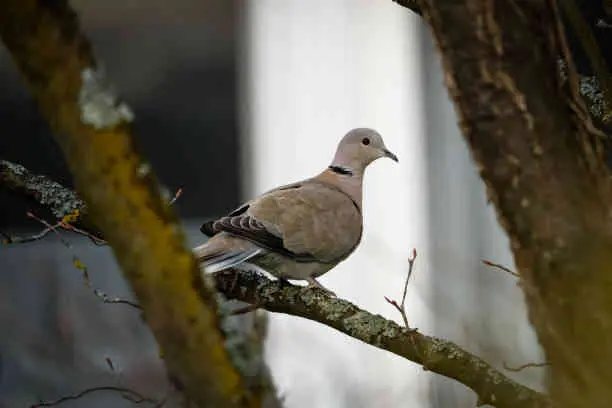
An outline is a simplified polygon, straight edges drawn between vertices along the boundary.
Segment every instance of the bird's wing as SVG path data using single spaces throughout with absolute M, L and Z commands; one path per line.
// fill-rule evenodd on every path
M 267 249 L 284 255 L 301 262 L 315 262 L 336 263 L 347 257 L 360 242 L 362 229 L 362 219 L 359 207 L 350 197 L 335 187 L 312 180 L 285 186 L 268 192 L 236 209 L 227 216 L 208 223 L 203 230 L 212 235 L 222 231 L 228 232 L 253 242 Z

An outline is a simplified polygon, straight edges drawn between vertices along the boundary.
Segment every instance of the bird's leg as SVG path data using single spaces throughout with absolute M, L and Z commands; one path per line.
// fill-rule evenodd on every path
M 328 289 L 319 282 L 313 277 L 307 277 L 306 280 L 308 283 L 307 289 L 316 288 L 320 289 L 324 291 L 333 297 L 336 297 L 336 294 L 332 291 Z

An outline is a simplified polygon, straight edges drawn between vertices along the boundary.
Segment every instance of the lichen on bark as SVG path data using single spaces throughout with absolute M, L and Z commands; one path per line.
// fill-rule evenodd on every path
M 126 107 L 117 101 L 93 74 L 97 68 L 90 45 L 80 30 L 76 15 L 65 0 L 6 0 L 0 9 L 0 35 L 41 112 L 50 124 L 72 174 L 78 192 L 95 224 L 103 233 L 136 295 L 146 320 L 162 349 L 169 372 L 180 384 L 188 399 L 202 406 L 229 407 L 254 407 L 259 405 L 258 398 L 247 391 L 238 372 L 229 359 L 221 329 L 214 292 L 202 284 L 200 273 L 176 218 L 167 202 L 162 197 L 153 171 L 142 171 L 147 165 L 137 152 L 130 124 L 131 116 Z

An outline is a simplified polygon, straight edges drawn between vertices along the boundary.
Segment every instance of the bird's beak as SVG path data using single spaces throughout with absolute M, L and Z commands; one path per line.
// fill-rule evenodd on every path
M 400 162 L 399 161 L 397 157 L 397 156 L 390 151 L 386 149 L 383 149 L 383 152 L 384 156 L 389 158 L 396 162 Z

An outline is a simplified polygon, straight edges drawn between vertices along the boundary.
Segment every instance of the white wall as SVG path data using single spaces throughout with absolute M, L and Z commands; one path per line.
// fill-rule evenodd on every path
M 382 296 L 399 297 L 411 247 L 419 249 L 417 268 L 409 290 L 408 310 L 412 324 L 426 333 L 445 337 L 484 357 L 500 370 L 503 362 L 515 366 L 543 359 L 527 317 L 522 293 L 511 276 L 481 265 L 481 258 L 513 266 L 506 237 L 496 221 L 492 207 L 487 205 L 483 186 L 457 126 L 457 120 L 442 81 L 439 59 L 427 30 L 417 16 L 387 0 L 247 0 L 245 41 L 244 112 L 245 132 L 251 145 L 244 150 L 246 181 L 244 191 L 246 198 L 280 184 L 308 177 L 326 167 L 341 136 L 352 127 L 365 126 L 377 128 L 400 159 L 400 164 L 379 160 L 369 170 L 365 180 L 365 227 L 362 245 L 351 258 L 323 277 L 322 282 L 341 296 L 375 313 L 401 321 Z M 476 396 L 462 385 L 425 371 L 409 362 L 357 342 L 326 327 L 290 316 L 272 315 L 267 357 L 279 389 L 286 395 L 286 407 L 474 407 Z M 541 384 L 543 369 L 532 369 L 509 375 L 535 386 Z
M 350 258 L 320 280 L 339 295 L 371 311 L 402 321 L 385 301 L 383 296 L 400 297 L 410 249 L 416 246 L 423 254 L 409 293 L 409 313 L 414 324 L 425 329 L 430 320 L 421 298 L 430 286 L 426 275 L 426 219 L 425 194 L 418 194 L 426 188 L 419 63 L 413 56 L 419 53 L 419 21 L 407 11 L 387 0 L 257 0 L 248 2 L 246 41 L 248 70 L 245 79 L 247 105 L 244 109 L 251 149 L 244 155 L 252 158 L 244 195 L 251 196 L 274 186 L 314 175 L 329 164 L 339 140 L 350 128 L 364 126 L 376 128 L 383 136 L 388 147 L 400 157 L 400 164 L 387 160 L 377 161 L 366 174 L 364 204 L 365 227 L 362 245 Z M 286 396 L 287 407 L 426 406 L 429 376 L 414 364 L 363 344 L 315 323 L 287 316 L 272 315 L 267 354 L 278 387 Z
M 429 32 L 425 31 L 420 58 L 424 67 L 423 72 L 425 111 L 424 119 L 427 137 L 428 206 L 430 217 L 428 228 L 432 276 L 430 293 L 434 322 L 431 334 L 450 339 L 483 358 L 505 374 L 531 386 L 541 388 L 544 368 L 532 368 L 516 373 L 504 370 L 503 362 L 512 368 L 528 362 L 541 362 L 543 358 L 533 330 L 527 320 L 524 298 L 515 278 L 499 270 L 483 265 L 481 261 L 485 259 L 513 268 L 514 266 L 507 236 L 498 224 L 492 204 L 488 204 L 483 183 L 478 173 L 457 125 L 457 118 L 444 84 L 439 56 Z M 433 383 L 432 400 L 438 407 L 473 407 L 475 402 L 474 393 L 457 383 L 438 376 Z

